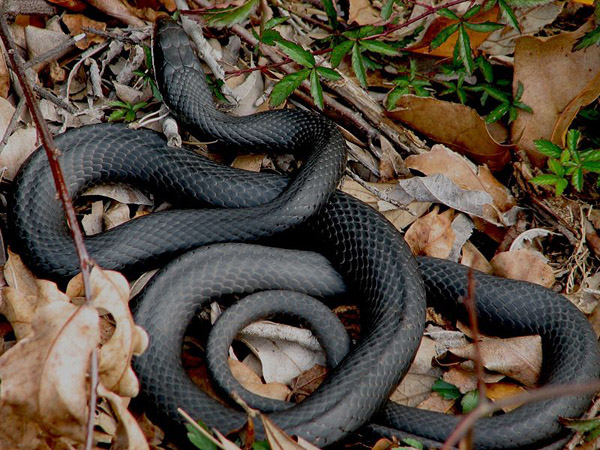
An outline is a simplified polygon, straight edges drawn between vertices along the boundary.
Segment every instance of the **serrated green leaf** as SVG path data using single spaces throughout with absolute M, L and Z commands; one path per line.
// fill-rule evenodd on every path
M 460 19 L 454 12 L 447 8 L 444 8 L 437 11 L 437 14 L 448 19 L 455 20 L 460 20 Z
M 191 443 L 199 449 L 204 450 L 217 450 L 216 444 L 202 433 L 190 424 L 186 423 L 185 425 L 188 432 L 187 435 Z M 208 429 L 206 425 L 200 421 L 197 423 L 208 432 Z
M 448 40 L 448 38 L 458 30 L 461 24 L 457 23 L 445 28 L 441 30 L 431 42 L 429 48 L 430 52 Z
M 418 86 L 416 86 L 414 87 L 415 93 L 416 95 L 420 97 L 428 97 L 432 94 L 430 92 L 422 87 Z
M 515 95 L 514 97 L 515 101 L 519 101 L 521 98 L 524 91 L 524 87 L 523 84 L 519 81 L 517 86 L 517 90 Z
M 554 185 L 563 178 L 561 178 L 553 174 L 545 174 L 534 177 L 529 181 L 533 183 L 540 185 Z
M 128 103 L 121 101 L 111 101 L 109 104 L 110 107 L 129 108 L 131 105 Z
M 393 83 L 400 87 L 406 87 L 410 85 L 411 83 L 407 76 L 401 76 L 392 81 L 394 82 Z
M 513 102 L 513 106 L 514 106 L 524 111 L 531 113 L 533 113 L 533 109 L 528 105 L 518 101 L 514 101 L 516 102 Z
M 499 105 L 486 116 L 485 121 L 488 124 L 492 123 L 498 120 L 507 113 L 510 107 L 510 103 L 502 103 Z
M 271 447 L 268 441 L 267 440 L 264 440 L 260 441 L 254 441 L 252 444 L 252 450 L 271 450 Z
M 395 56 L 400 53 L 397 49 L 390 45 L 386 43 L 381 41 L 369 40 L 361 40 L 358 44 L 370 51 L 388 56 Z
M 284 40 L 280 41 L 275 42 L 291 59 L 305 67 L 310 68 L 314 67 L 315 63 L 315 59 L 313 55 L 299 45 L 290 41 Z
M 412 85 L 415 87 L 418 87 L 431 86 L 431 83 L 427 80 L 422 80 L 416 79 L 412 81 Z
M 367 88 L 367 84 L 366 73 L 363 57 L 357 44 L 352 47 L 352 67 L 355 74 L 360 83 L 363 88 Z
M 464 25 L 468 28 L 474 31 L 482 33 L 489 33 L 502 28 L 506 25 L 492 22 L 474 23 L 465 22 Z
M 273 45 L 278 41 L 280 41 L 284 40 L 280 33 L 277 30 L 265 29 L 262 34 L 259 40 L 265 44 L 268 45 Z
M 378 63 L 366 54 L 362 52 L 361 52 L 363 63 L 365 67 L 366 70 L 377 70 L 382 68 L 382 65 Z
M 598 161 L 587 161 L 582 164 L 582 168 L 589 171 L 597 173 L 600 173 L 600 162 Z
M 415 60 L 411 58 L 410 63 L 410 78 L 413 79 L 416 77 L 417 71 L 417 65 Z
M 289 17 L 273 17 L 266 22 L 264 27 L 266 31 L 277 26 L 287 21 Z
M 570 151 L 574 152 L 577 148 L 578 143 L 581 136 L 581 134 L 578 130 L 574 129 L 570 129 L 567 133 L 567 137 L 566 141 L 567 143 L 567 147 Z
M 573 51 L 576 51 L 584 49 L 593 45 L 600 45 L 600 25 L 594 29 L 586 34 L 578 40 L 576 42 L 573 47 Z
M 247 19 L 260 0 L 250 0 L 237 7 L 209 10 L 204 16 L 210 26 L 217 27 L 222 27 L 229 26 L 240 23 Z
M 122 109 L 118 109 L 120 110 L 113 111 L 110 115 L 108 119 L 110 121 L 116 121 L 121 119 L 124 117 L 125 117 L 127 110 Z
M 488 85 L 484 85 L 483 90 L 488 93 L 491 97 L 503 103 L 510 103 L 510 98 L 508 94 L 497 88 L 493 86 Z
M 498 0 L 498 5 L 500 9 L 503 18 L 505 18 L 509 25 L 520 33 L 521 31 L 518 21 L 514 12 L 512 8 L 507 4 L 505 0 Z
M 347 40 L 341 43 L 333 48 L 330 61 L 333 68 L 337 67 L 341 62 L 344 57 L 352 48 L 355 44 L 355 42 Z
M 456 45 L 458 46 L 460 57 L 462 61 L 467 72 L 470 74 L 474 71 L 474 64 L 472 56 L 472 52 L 470 44 L 470 39 L 466 30 L 463 26 L 459 26 L 458 39 Z
M 571 152 L 567 149 L 563 149 L 561 153 L 561 155 L 559 159 L 561 163 L 561 164 L 565 165 L 571 158 Z
M 394 0 L 387 0 L 382 7 L 381 12 L 381 16 L 383 20 L 388 20 L 390 17 L 393 10 L 393 6 L 395 2 Z
M 581 151 L 580 154 L 581 160 L 585 162 L 600 161 L 600 149 L 589 149 L 587 150 Z
M 486 58 L 482 56 L 480 56 L 476 58 L 476 63 L 477 65 L 480 69 L 484 77 L 484 80 L 488 83 L 492 83 L 493 79 L 493 68 L 492 66 Z
M 457 88 L 456 93 L 458 97 L 460 102 L 464 105 L 467 101 L 467 97 L 466 93 L 461 87 Z
M 334 81 L 338 80 L 342 77 L 341 76 L 338 72 L 332 69 L 320 66 L 315 68 L 316 69 L 320 75 L 329 80 Z
M 440 379 L 437 379 L 432 386 L 432 390 L 438 393 L 443 398 L 447 400 L 454 400 L 460 398 L 461 394 L 458 388 L 452 384 L 446 382 Z
M 402 442 L 408 445 L 412 448 L 419 450 L 423 450 L 424 447 L 422 443 L 419 441 L 415 439 L 411 438 L 406 438 L 402 439 Z
M 580 193 L 583 187 L 583 173 L 581 168 L 576 168 L 572 174 L 571 177 L 571 183 L 574 188 Z
M 496 5 L 497 1 L 498 0 L 487 0 L 489 1 L 485 1 L 483 5 L 483 11 L 487 12 L 488 11 L 490 10 Z
M 556 184 L 556 191 L 555 193 L 556 197 L 557 197 L 563 194 L 564 191 L 568 185 L 568 182 L 565 178 L 558 180 Z
M 277 106 L 284 102 L 299 85 L 310 75 L 310 69 L 304 69 L 295 73 L 287 75 L 278 82 L 273 88 L 270 98 L 270 102 L 271 106 Z
M 512 106 L 510 106 L 509 109 L 509 113 L 508 124 L 509 124 L 516 120 L 518 115 L 518 109 Z
M 489 98 L 489 94 L 487 92 L 483 92 L 481 95 L 480 100 L 481 105 L 484 106 L 485 106 L 486 103 L 488 98 Z
M 322 111 L 324 107 L 323 101 L 324 103 L 322 87 L 318 76 L 318 72 L 314 69 L 310 72 L 310 89 L 311 95 L 314 101 L 316 106 Z
M 358 31 L 357 38 L 360 39 L 372 36 L 379 34 L 383 31 L 383 27 L 379 26 L 368 25 L 361 27 Z
M 565 169 L 561 163 L 556 159 L 552 158 L 551 157 L 548 161 L 548 166 L 551 171 L 559 177 L 564 177 L 565 173 Z
M 126 122 L 130 122 L 134 121 L 136 117 L 136 112 L 131 109 L 129 110 L 127 110 L 125 115 L 124 119 Z
M 479 401 L 479 394 L 478 390 L 473 390 L 466 393 L 461 400 L 461 407 L 463 414 L 467 414 L 475 409 Z
M 386 106 L 387 110 L 391 110 L 395 107 L 397 102 L 400 97 L 409 93 L 408 87 L 397 87 L 388 93 L 386 102 Z
M 337 12 L 332 0 L 322 0 L 322 2 L 324 6 L 325 11 L 329 21 L 329 24 L 334 30 L 338 28 L 339 25 L 337 21 Z
M 600 427 L 600 417 L 596 417 L 591 419 L 565 419 L 561 421 L 565 426 L 569 428 L 583 433 L 591 431 Z
M 477 14 L 480 10 L 481 9 L 481 5 L 476 5 L 467 10 L 463 16 L 463 20 L 467 20 L 471 18 Z
M 563 149 L 558 146 L 550 141 L 541 139 L 539 140 L 534 140 L 534 144 L 537 151 L 543 154 L 543 155 L 555 158 L 560 158 L 562 153 Z
M 146 107 L 149 104 L 146 102 L 140 102 L 133 105 L 132 110 L 134 112 Z

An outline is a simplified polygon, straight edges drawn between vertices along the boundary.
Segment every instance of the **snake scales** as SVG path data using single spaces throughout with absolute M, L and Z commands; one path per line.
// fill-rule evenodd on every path
M 457 264 L 429 258 L 414 259 L 399 233 L 376 211 L 335 189 L 345 166 L 345 144 L 337 128 L 322 116 L 295 110 L 273 111 L 240 118 L 218 112 L 199 64 L 181 27 L 167 20 L 158 24 L 154 45 L 155 72 L 165 101 L 177 118 L 200 138 L 211 138 L 228 147 L 302 153 L 305 162 L 292 181 L 279 175 L 247 173 L 216 164 L 187 150 L 168 148 L 162 136 L 147 130 L 132 131 L 118 124 L 101 124 L 74 129 L 55 138 L 62 153 L 60 160 L 72 198 L 91 185 L 108 181 L 128 183 L 164 196 L 184 208 L 155 213 L 86 239 L 88 251 L 101 267 L 134 273 L 168 263 L 138 297 L 135 320 L 148 331 L 152 341 L 147 352 L 133 361 L 145 396 L 167 421 L 179 421 L 176 408 L 180 406 L 209 425 L 227 432 L 246 421 L 243 413 L 212 399 L 198 389 L 185 374 L 180 361 L 181 342 L 188 322 L 200 307 L 221 296 L 268 290 L 294 290 L 316 297 L 334 296 L 349 288 L 360 301 L 362 337 L 313 395 L 299 405 L 269 415 L 280 426 L 321 446 L 332 444 L 371 421 L 370 430 L 390 436 L 407 432 L 435 441 L 445 440 L 459 418 L 394 405 L 385 399 L 404 375 L 413 358 L 424 327 L 426 292 L 432 303 L 453 315 L 466 291 L 467 269 Z M 482 329 L 502 335 L 541 334 L 544 354 L 543 383 L 596 381 L 600 372 L 600 358 L 596 338 L 584 316 L 558 294 L 531 284 L 476 274 L 477 307 Z M 77 260 L 43 150 L 33 153 L 16 178 L 8 215 L 13 245 L 38 275 L 62 281 L 78 272 Z M 476 448 L 537 448 L 565 434 L 557 418 L 578 416 L 586 409 L 592 396 L 560 397 L 519 408 L 511 413 L 480 420 L 475 429 Z M 287 242 L 308 241 L 319 253 L 254 245 L 284 231 Z

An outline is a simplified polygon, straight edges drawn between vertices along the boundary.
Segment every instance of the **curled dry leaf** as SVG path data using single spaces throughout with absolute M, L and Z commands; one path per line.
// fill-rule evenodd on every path
M 229 366 L 234 377 L 247 389 L 251 392 L 269 398 L 283 401 L 287 399 L 291 391 L 285 384 L 273 382 L 271 383 L 263 383 L 259 376 L 246 365 L 243 363 L 230 358 L 228 360 Z
M 452 228 L 452 220 L 454 216 L 454 211 L 448 210 L 440 214 L 438 212 L 439 208 L 435 207 L 430 213 L 419 219 L 408 229 L 405 235 L 405 239 L 414 254 L 443 258 L 447 258 L 451 251 L 455 240 L 455 234 Z
M 0 404 L 3 408 L 9 406 L 12 413 L 18 414 L 24 423 L 31 421 L 36 422 L 48 434 L 68 437 L 78 442 L 84 442 L 87 417 L 89 385 L 88 371 L 92 352 L 99 343 L 98 316 L 96 309 L 86 306 L 78 307 L 66 302 L 58 301 L 38 308 L 32 323 L 32 332 L 0 357 L 0 377 L 2 381 Z M 4 430 L 4 434 L 10 434 L 9 430 Z M 18 432 L 20 427 L 13 431 Z
M 527 391 L 521 386 L 517 385 L 513 383 L 503 382 L 487 385 L 486 395 L 490 400 L 495 401 L 522 394 Z M 522 405 L 516 404 L 509 407 L 501 408 L 505 413 L 513 410 Z
M 391 118 L 398 120 L 438 142 L 442 143 L 459 152 L 465 154 L 480 164 L 487 164 L 491 170 L 499 170 L 509 161 L 512 145 L 503 145 L 495 141 L 490 134 L 484 121 L 475 110 L 467 106 L 456 103 L 448 102 L 432 98 L 425 98 L 409 95 L 401 97 L 398 101 L 396 109 L 387 113 Z
M 97 267 L 93 267 L 90 277 L 92 296 L 96 308 L 111 315 L 115 323 L 115 331 L 109 340 L 103 344 L 99 354 L 99 371 L 100 379 L 107 388 L 122 396 L 131 397 L 136 396 L 139 390 L 138 380 L 131 367 L 131 359 L 133 355 L 138 355 L 144 351 L 148 343 L 147 333 L 140 327 L 135 324 L 128 306 L 129 296 L 129 286 L 126 279 L 119 273 L 111 271 L 105 271 Z M 71 296 L 79 294 L 78 290 L 81 286 L 78 280 L 68 285 L 67 293 Z
M 348 23 L 355 23 L 359 25 L 370 25 L 380 21 L 381 19 L 379 11 L 372 7 L 370 0 L 349 0 L 349 8 Z
M 17 340 L 21 340 L 30 334 L 32 322 L 39 308 L 46 306 L 52 303 L 69 303 L 69 298 L 57 288 L 56 284 L 47 280 L 37 279 L 25 265 L 20 257 L 9 250 L 9 257 L 3 273 L 9 286 L 2 290 L 2 300 L 0 304 L 0 311 L 11 323 Z
M 534 164 L 541 165 L 546 159 L 535 149 L 534 140 L 541 139 L 551 140 L 558 145 L 562 145 L 565 134 L 571 122 L 580 108 L 590 103 L 600 95 L 600 47 L 593 45 L 583 50 L 572 52 L 573 44 L 588 30 L 585 26 L 573 33 L 564 33 L 548 38 L 540 38 L 529 36 L 522 37 L 516 40 L 513 89 L 516 90 L 519 82 L 524 86 L 524 92 L 521 101 L 533 108 L 533 114 L 521 112 L 512 125 L 512 138 L 522 137 L 517 146 L 526 152 Z
M 261 419 L 263 423 L 268 442 L 272 450 L 318 450 L 318 448 L 303 439 L 299 438 L 297 442 L 293 439 L 284 431 L 273 422 L 266 416 L 261 414 Z
M 551 267 L 539 256 L 539 252 L 535 252 L 530 250 L 517 250 L 498 253 L 490 262 L 495 274 L 507 278 L 526 281 L 538 284 L 548 288 L 552 287 L 555 281 L 554 273 Z
M 128 25 L 136 27 L 142 27 L 146 24 L 139 17 L 139 11 L 128 4 L 124 1 L 116 0 L 87 0 L 88 3 L 109 16 L 113 17 Z
M 516 380 L 527 386 L 535 386 L 540 373 L 542 364 L 542 354 L 541 337 L 536 336 L 522 336 L 504 339 L 496 338 L 489 338 L 479 342 L 483 365 L 486 369 L 503 374 Z M 464 347 L 451 349 L 449 351 L 460 357 L 473 360 L 476 356 L 474 344 L 470 344 Z
M 91 45 L 95 43 L 101 43 L 105 41 L 105 38 L 85 31 L 81 28 L 86 27 L 98 29 L 104 31 L 106 28 L 106 23 L 93 20 L 82 14 L 63 14 L 62 20 L 69 30 L 72 37 L 81 33 L 86 33 L 86 38 L 77 42 L 76 45 L 78 49 L 86 49 Z

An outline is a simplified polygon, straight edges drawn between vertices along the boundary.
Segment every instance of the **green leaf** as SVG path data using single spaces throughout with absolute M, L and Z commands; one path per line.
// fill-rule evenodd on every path
M 502 103 L 499 105 L 493 110 L 489 113 L 485 119 L 485 122 L 488 124 L 492 123 L 498 120 L 505 115 L 508 111 L 510 107 L 510 103 Z
M 320 66 L 315 68 L 316 69 L 320 75 L 327 79 L 334 81 L 338 80 L 342 77 L 341 76 L 338 72 L 332 69 Z
M 420 97 L 428 97 L 431 95 L 430 92 L 422 87 L 418 86 L 414 86 L 415 94 Z
M 424 447 L 422 443 L 415 439 L 411 438 L 406 438 L 402 439 L 402 441 L 403 443 L 408 445 L 412 448 L 419 450 L 423 450 Z
M 515 100 L 518 101 L 520 100 L 524 91 L 524 87 L 522 83 L 519 80 L 518 84 L 517 91 L 514 97 Z
M 379 26 L 368 25 L 362 27 L 358 30 L 357 39 L 360 39 L 372 36 L 378 34 L 379 34 L 383 31 L 383 27 Z
M 397 87 L 393 89 L 393 90 L 389 92 L 386 102 L 386 107 L 388 110 L 392 110 L 396 105 L 398 99 L 404 95 L 408 95 L 409 91 L 408 87 Z
M 322 0 L 323 5 L 327 16 L 329 21 L 329 24 L 334 30 L 338 28 L 339 25 L 337 19 L 337 12 L 332 0 Z
M 207 437 L 190 424 L 185 423 L 185 425 L 188 432 L 187 436 L 191 443 L 195 445 L 198 449 L 205 450 L 217 450 L 217 446 Z M 199 425 L 208 432 L 208 427 L 200 421 L 198 421 L 198 425 Z
M 127 110 L 121 109 L 119 110 L 113 111 L 110 115 L 108 119 L 110 121 L 116 121 L 121 119 L 124 117 L 125 117 Z
M 492 66 L 486 58 L 482 56 L 480 56 L 475 59 L 476 64 L 480 69 L 483 75 L 486 82 L 488 83 L 492 83 L 493 79 L 493 68 Z
M 509 124 L 516 120 L 518 115 L 518 109 L 512 106 L 510 106 L 509 109 L 509 113 L 508 124 Z
M 567 149 L 563 149 L 563 150 L 559 159 L 562 165 L 563 164 L 564 165 L 571 160 L 571 152 Z
M 284 40 L 280 33 L 277 30 L 265 29 L 262 34 L 260 38 L 260 41 L 267 45 L 273 45 L 278 41 L 282 41 Z
M 460 26 L 460 23 L 457 23 L 441 30 L 431 42 L 429 48 L 430 52 L 442 44 L 453 34 L 457 31 Z
M 556 184 L 556 191 L 555 193 L 556 197 L 561 196 L 564 191 L 568 185 L 568 182 L 565 178 L 558 180 Z
M 518 101 L 514 101 L 513 103 L 513 107 L 514 106 L 517 108 L 530 113 L 533 113 L 533 109 L 528 105 Z
M 581 152 L 580 153 L 581 160 L 585 162 L 598 161 L 600 161 L 600 149 L 589 149 Z
M 471 18 L 477 14 L 480 10 L 481 9 L 481 5 L 476 5 L 467 10 L 463 16 L 463 20 L 467 20 Z
M 395 2 L 394 0 L 387 0 L 382 7 L 381 12 L 381 16 L 383 20 L 388 20 L 393 10 L 393 6 Z
M 360 45 L 370 51 L 378 53 L 389 56 L 395 56 L 400 53 L 397 49 L 390 45 L 386 43 L 381 41 L 369 40 L 363 40 L 359 41 Z
M 209 10 L 204 16 L 210 26 L 221 27 L 229 26 L 240 23 L 247 19 L 260 0 L 250 0 L 239 6 L 231 8 L 217 9 Z
M 591 46 L 595 44 L 600 46 L 600 26 L 598 26 L 591 31 L 587 33 L 576 42 L 573 47 L 573 51 L 577 51 Z
M 460 20 L 460 19 L 454 12 L 447 8 L 444 8 L 437 11 L 437 14 L 448 19 L 456 20 Z
M 483 11 L 487 11 L 486 12 L 490 10 L 496 5 L 497 1 L 498 0 L 487 0 L 489 1 L 484 1 L 483 7 Z
M 484 85 L 483 90 L 488 93 L 491 97 L 503 103 L 510 103 L 510 96 L 501 90 L 493 86 L 488 85 Z
M 564 425 L 569 428 L 583 433 L 591 431 L 597 429 L 600 425 L 600 417 L 596 417 L 591 419 L 562 419 L 561 422 Z
M 541 139 L 539 140 L 534 140 L 534 144 L 538 152 L 542 153 L 543 155 L 559 159 L 563 150 L 560 147 L 550 141 Z
M 131 109 L 129 110 L 127 110 L 125 115 L 124 119 L 126 122 L 130 122 L 134 121 L 136 117 L 136 112 Z
M 580 193 L 583 187 L 583 173 L 581 168 L 578 168 L 572 173 L 571 178 L 571 183 L 575 188 Z
M 270 98 L 270 102 L 271 106 L 277 106 L 283 103 L 300 84 L 310 75 L 310 69 L 304 69 L 295 73 L 287 75 L 278 82 L 273 88 Z
M 289 17 L 273 17 L 266 22 L 264 26 L 265 30 L 269 30 L 287 21 Z
M 355 42 L 347 40 L 341 43 L 333 48 L 330 61 L 333 68 L 337 67 L 341 62 L 343 58 L 352 48 L 355 44 Z
M 459 100 L 463 105 L 466 104 L 467 100 L 467 96 L 465 91 L 462 87 L 458 87 L 456 91 L 457 97 L 458 95 Z
M 310 89 L 311 95 L 314 101 L 316 106 L 322 111 L 324 107 L 323 93 L 321 84 L 318 76 L 318 72 L 313 68 L 310 73 Z
M 467 392 L 461 400 L 461 406 L 463 414 L 467 414 L 477 407 L 479 400 L 479 394 L 478 390 L 474 390 Z
M 465 29 L 462 25 L 459 29 L 459 33 L 457 43 L 456 45 L 458 46 L 460 57 L 463 63 L 465 68 L 470 75 L 474 71 L 474 63 L 472 57 L 472 53 L 470 45 L 470 39 Z
M 136 112 L 137 111 L 148 106 L 148 103 L 146 102 L 140 102 L 132 106 L 132 111 Z
M 540 185 L 555 185 L 559 180 L 563 179 L 553 174 L 544 174 L 535 177 L 530 180 L 532 183 Z
M 574 152 L 577 148 L 578 143 L 581 136 L 581 134 L 578 130 L 574 129 L 570 129 L 567 134 L 567 147 L 570 151 Z
M 504 27 L 505 25 L 497 23 L 492 22 L 474 23 L 465 22 L 464 25 L 468 28 L 474 31 L 482 33 L 488 33 Z
M 505 0 L 498 0 L 498 4 L 503 18 L 505 18 L 509 25 L 520 33 L 521 31 L 518 21 L 514 12 L 512 8 L 507 4 Z
M 252 450 L 271 450 L 271 447 L 268 441 L 267 440 L 264 440 L 260 441 L 254 441 L 252 444 Z
M 461 394 L 458 388 L 455 386 L 438 378 L 432 386 L 432 390 L 437 393 L 441 395 L 443 399 L 450 400 L 454 400 L 460 398 Z
M 583 163 L 581 167 L 586 170 L 597 173 L 600 173 L 600 161 L 587 161 Z
M 110 107 L 129 108 L 132 106 L 128 103 L 121 101 L 111 101 L 109 104 Z
M 563 178 L 565 173 L 565 169 L 563 166 L 557 159 L 551 158 L 548 161 L 548 166 L 551 171 L 559 177 Z
M 366 72 L 364 63 L 363 58 L 358 45 L 354 45 L 352 49 L 352 66 L 353 70 L 359 81 L 362 87 L 367 88 Z
M 284 40 L 282 41 L 277 41 L 277 45 L 292 59 L 296 62 L 308 68 L 314 67 L 315 63 L 315 58 L 311 53 L 304 49 L 299 45 L 290 41 Z

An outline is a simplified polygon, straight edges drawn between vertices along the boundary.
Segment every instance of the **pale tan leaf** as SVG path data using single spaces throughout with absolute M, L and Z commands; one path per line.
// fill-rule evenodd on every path
M 495 274 L 507 278 L 532 282 L 549 288 L 553 286 L 555 279 L 554 273 L 551 267 L 540 257 L 538 252 L 534 252 L 530 250 L 516 250 L 514 251 L 497 253 L 490 262 Z
M 349 0 L 349 8 L 348 23 L 355 23 L 359 25 L 369 25 L 377 22 L 381 20 L 380 14 L 371 4 L 371 0 Z
M 54 302 L 38 309 L 32 323 L 32 333 L 20 341 L 12 348 L 0 357 L 0 377 L 2 381 L 0 401 L 3 406 L 10 405 L 14 411 L 28 420 L 36 421 L 47 433 L 69 437 L 79 442 L 85 440 L 85 425 L 87 420 L 88 380 L 89 365 L 92 352 L 98 345 L 98 315 L 95 309 L 85 306 L 77 307 L 67 302 Z
M 263 383 L 259 376 L 257 375 L 249 368 L 245 364 L 230 358 L 228 362 L 233 375 L 242 385 L 251 392 L 268 398 L 285 401 L 288 397 L 291 391 L 285 384 L 272 382 L 273 383 Z
M 503 399 L 509 397 L 522 394 L 527 391 L 521 386 L 517 385 L 513 383 L 505 382 L 498 382 L 487 386 L 486 395 L 490 400 L 495 401 Z M 509 412 L 519 407 L 521 405 L 512 405 L 512 406 L 503 408 L 504 413 Z
M 441 214 L 438 213 L 438 208 L 436 207 L 428 214 L 414 222 L 405 234 L 405 239 L 408 244 L 415 255 L 421 255 L 445 258 L 450 254 L 455 240 L 455 234 L 451 226 L 454 213 L 452 210 L 448 210 Z
M 248 155 L 240 155 L 235 158 L 231 166 L 234 168 L 245 170 L 253 172 L 259 172 L 262 166 L 262 163 L 265 156 L 264 154 L 252 154 Z
M 485 339 L 479 342 L 483 366 L 487 369 L 510 377 L 528 386 L 534 386 L 538 379 L 542 363 L 542 356 L 541 337 L 536 336 L 522 336 L 504 339 L 496 338 Z M 451 349 L 452 353 L 460 357 L 473 360 L 475 356 L 475 349 L 473 343 L 464 347 Z
M 104 31 L 106 28 L 106 23 L 93 20 L 82 14 L 63 14 L 62 20 L 69 30 L 72 36 L 75 36 L 81 33 L 86 33 L 86 38 L 77 42 L 76 45 L 78 49 L 86 49 L 91 45 L 95 43 L 100 43 L 104 42 L 106 38 L 95 34 L 84 31 L 83 27 L 98 29 Z
M 37 133 L 34 127 L 28 127 L 20 128 L 13 132 L 4 148 L 0 154 L 0 168 L 7 168 L 2 177 L 12 180 L 23 163 L 27 158 L 37 147 Z

